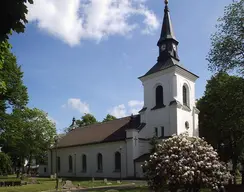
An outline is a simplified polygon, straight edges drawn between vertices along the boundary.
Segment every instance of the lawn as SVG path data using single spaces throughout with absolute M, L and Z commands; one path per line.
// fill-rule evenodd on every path
M 30 184 L 21 186 L 11 187 L 0 187 L 0 192 L 38 192 L 51 190 L 55 189 L 56 183 L 56 181 L 52 179 L 52 180 L 49 178 L 37 178 L 37 182 L 38 181 L 41 183 L 39 184 Z M 78 186 L 79 183 L 81 187 L 88 188 L 96 187 L 101 186 L 121 185 L 116 182 L 117 181 L 107 181 L 112 184 L 108 185 L 103 182 L 103 180 L 95 180 L 94 182 L 90 181 L 75 180 L 71 182 L 76 186 Z M 132 182 L 130 182 L 122 182 L 122 184 L 128 184 Z M 59 183 L 60 188 L 61 190 L 61 183 Z M 6 178 L 3 179 L 6 180 Z M 1 177 L 0 179 L 1 181 Z

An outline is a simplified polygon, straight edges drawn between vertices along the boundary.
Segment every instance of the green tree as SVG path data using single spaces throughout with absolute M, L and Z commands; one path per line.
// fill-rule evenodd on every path
M 220 73 L 210 78 L 212 79 L 208 81 L 204 95 L 198 102 L 197 105 L 201 112 L 199 116 L 199 122 L 200 136 L 203 137 L 217 149 L 220 154 L 222 159 L 226 161 L 232 160 L 233 165 L 234 173 L 236 173 L 238 162 L 242 162 L 242 157 L 244 150 L 244 109 L 244 79 L 240 77 L 230 76 L 225 73 Z
M 4 91 L 0 87 L 0 133 L 5 130 L 6 127 L 9 122 L 8 119 L 10 118 L 11 114 L 7 113 L 7 108 L 11 109 L 22 108 L 27 104 L 28 100 L 27 88 L 24 86 L 22 78 L 23 78 L 23 72 L 21 71 L 21 67 L 17 65 L 16 57 L 11 53 L 9 48 L 8 48 L 8 44 L 6 48 L 1 49 L 1 50 L 4 55 L 4 60 L 3 58 L 4 64 L 1 70 L 0 71 L 0 81 L 3 81 L 5 86 L 4 87 Z
M 151 145 L 150 153 L 152 154 L 157 151 L 157 146 L 159 143 L 158 137 L 157 136 L 153 136 L 150 140 L 149 144 Z
M 244 76 L 244 0 L 239 0 L 237 1 L 233 1 L 233 3 L 226 7 L 224 12 L 224 16 L 218 19 L 217 32 L 213 34 L 211 40 L 212 42 L 211 49 L 208 55 L 207 59 L 209 62 L 209 67 L 211 71 L 235 71 Z
M 117 119 L 115 116 L 108 114 L 107 115 L 103 120 L 102 122 L 105 122 Z
M 4 40 L 8 39 L 8 35 L 12 32 L 10 31 L 14 31 L 18 33 L 24 32 L 26 22 L 27 24 L 28 22 L 26 18 L 26 14 L 28 13 L 27 5 L 26 4 L 27 2 L 31 4 L 33 4 L 33 0 L 1 0 L 0 7 L 1 18 L 0 20 L 1 24 L 0 35 L 0 42 L 4 41 Z
M 23 166 L 24 159 L 28 159 L 29 163 L 34 158 L 40 162 L 44 161 L 48 148 L 54 143 L 54 137 L 56 134 L 55 124 L 48 119 L 48 115 L 45 112 L 35 108 L 33 109 L 25 108 L 23 109 L 15 109 L 12 114 L 8 118 L 8 122 L 7 127 L 1 136 L 3 147 L 3 151 L 7 152 L 14 159 L 20 159 L 14 164 L 20 164 Z
M 7 42 L 8 41 L 2 41 L 4 42 L 0 42 L 0 72 L 2 72 L 1 71 L 3 68 L 3 64 L 5 59 L 5 55 L 8 50 L 9 50 L 10 46 Z M 6 91 L 6 85 L 4 81 L 3 80 L 3 76 L 2 78 L 1 74 L 0 75 L 0 94 L 4 94 Z
M 86 114 L 82 116 L 81 119 L 82 120 L 76 120 L 77 127 L 78 126 L 80 127 L 85 126 L 93 124 L 98 123 L 98 122 L 95 117 L 91 114 Z
M 11 171 L 11 167 L 12 163 L 10 157 L 6 154 L 2 152 L 0 152 L 0 175 L 5 175 L 10 173 Z
M 2 50 L 4 51 L 4 62 L 1 70 L 0 71 L 0 79 L 5 82 L 5 90 L 4 92 L 0 92 L 0 100 L 1 102 L 0 107 L 0 111 L 4 111 L 8 108 L 19 108 L 23 107 L 27 104 L 28 100 L 27 88 L 24 86 L 22 78 L 23 78 L 23 73 L 20 66 L 18 66 L 16 58 L 10 51 L 11 50 L 6 48 L 6 49 Z

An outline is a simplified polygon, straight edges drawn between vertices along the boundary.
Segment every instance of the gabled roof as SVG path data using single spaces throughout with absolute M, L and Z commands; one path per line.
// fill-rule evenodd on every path
M 135 116 L 130 116 L 110 121 L 102 123 L 99 123 L 78 128 L 75 129 L 66 134 L 58 143 L 58 148 L 70 147 L 77 146 L 94 144 L 110 142 L 117 141 L 125 140 L 126 138 L 126 130 L 131 129 L 135 129 L 139 130 L 143 128 L 144 126 L 140 124 L 140 115 L 133 115 Z
M 144 162 L 148 160 L 149 160 L 150 156 L 150 153 L 145 153 L 147 154 L 144 154 L 135 159 L 134 158 L 134 162 Z
M 175 59 L 171 57 L 168 57 L 164 60 L 166 61 L 159 61 L 143 76 L 146 76 L 157 72 L 168 68 L 175 65 L 180 65 L 179 61 L 178 61 Z

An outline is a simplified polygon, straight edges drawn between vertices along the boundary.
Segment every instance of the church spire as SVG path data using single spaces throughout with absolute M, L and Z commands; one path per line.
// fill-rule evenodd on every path
M 168 4 L 168 0 L 165 0 L 164 18 L 163 21 L 161 33 L 160 38 L 157 44 L 157 45 L 159 48 L 159 56 L 158 60 L 164 60 L 168 58 L 168 57 L 172 57 L 177 60 L 179 61 L 178 53 L 177 49 L 178 43 L 174 34 L 173 27 L 170 16 L 169 11 Z

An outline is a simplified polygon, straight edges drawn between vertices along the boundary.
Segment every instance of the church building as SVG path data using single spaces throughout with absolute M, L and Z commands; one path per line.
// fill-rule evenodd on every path
M 138 115 L 134 115 L 102 123 L 98 123 L 80 128 L 75 128 L 59 140 L 57 144 L 57 150 L 54 148 L 49 151 L 48 160 L 48 166 L 46 169 L 47 174 L 55 174 L 57 167 L 57 174 L 61 177 L 83 177 L 106 178 L 143 178 L 143 172 L 141 166 L 144 161 L 148 158 L 150 147 L 149 141 L 154 135 L 161 139 L 169 137 L 174 134 L 178 135 L 187 131 L 190 136 L 198 136 L 199 132 L 198 127 L 198 117 L 199 111 L 195 105 L 195 82 L 199 77 L 181 65 L 178 53 L 178 42 L 174 33 L 168 7 L 168 1 L 165 1 L 164 18 L 160 37 L 157 43 L 159 54 L 156 64 L 139 79 L 142 83 L 144 91 L 144 107 L 140 110 Z

